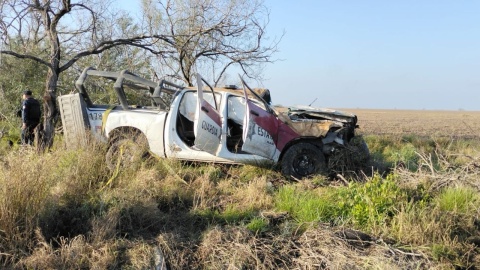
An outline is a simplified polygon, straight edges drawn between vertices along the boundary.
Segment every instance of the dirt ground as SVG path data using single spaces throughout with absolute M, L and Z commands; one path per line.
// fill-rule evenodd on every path
M 358 117 L 359 130 L 361 134 L 373 134 L 377 135 L 384 134 L 399 134 L 406 135 L 410 134 L 414 135 L 434 137 L 471 138 L 480 138 L 480 111 L 440 111 L 418 110 L 391 110 L 369 109 L 340 109 L 344 111 L 355 113 Z

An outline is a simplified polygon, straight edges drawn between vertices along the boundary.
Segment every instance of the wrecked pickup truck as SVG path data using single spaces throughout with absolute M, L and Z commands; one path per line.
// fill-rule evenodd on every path
M 284 175 L 298 179 L 329 171 L 329 161 L 339 149 L 345 148 L 354 137 L 358 119 L 355 115 L 333 110 L 308 107 L 275 107 L 270 105 L 270 92 L 266 89 L 250 88 L 241 77 L 242 87 L 232 85 L 219 88 L 212 87 L 198 74 L 196 87 L 183 87 L 164 80 L 158 83 L 143 78 L 125 70 L 120 72 L 99 71 L 92 68 L 86 68 L 75 84 L 78 93 L 60 96 L 58 99 L 65 140 L 70 144 L 85 142 L 89 132 L 94 138 L 108 143 L 107 164 L 112 167 L 135 157 L 134 152 L 144 149 L 159 157 L 204 162 L 246 164 L 263 164 L 267 162 L 280 165 L 281 170 Z M 86 86 L 97 86 L 90 78 L 101 80 L 102 89 L 112 86 L 120 104 L 93 104 Z M 128 99 L 133 96 L 127 91 L 141 92 L 146 100 L 145 104 L 139 104 L 142 98 Z M 366 145 L 361 149 L 368 152 Z

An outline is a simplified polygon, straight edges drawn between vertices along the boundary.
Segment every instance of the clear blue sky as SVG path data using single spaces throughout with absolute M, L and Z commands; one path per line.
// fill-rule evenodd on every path
M 264 87 L 271 89 L 274 104 L 286 105 L 307 104 L 318 98 L 313 105 L 318 107 L 353 108 L 471 110 L 480 111 L 480 1 L 426 0 L 419 1 L 407 0 L 366 0 L 362 1 L 354 0 L 266 0 L 266 4 L 270 9 L 270 23 L 266 33 L 272 38 L 286 32 L 279 46 L 280 52 L 274 57 L 282 60 L 266 67 Z M 120 0 L 120 6 L 127 7 L 133 5 L 130 1 Z
M 279 35 L 283 29 L 286 33 L 280 45 L 280 53 L 276 56 L 284 60 L 267 67 L 265 86 L 271 89 L 274 103 L 289 104 L 307 104 L 317 98 L 314 106 L 344 108 L 431 109 L 456 110 L 460 109 L 480 111 L 480 1 L 347 1 L 323 0 L 283 1 L 267 0 L 266 4 L 271 10 L 269 35 Z

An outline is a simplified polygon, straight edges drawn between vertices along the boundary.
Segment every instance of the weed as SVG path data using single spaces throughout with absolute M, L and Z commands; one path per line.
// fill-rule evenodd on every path
M 447 188 L 444 190 L 436 197 L 435 202 L 437 204 L 441 211 L 446 211 L 456 213 L 466 214 L 475 209 L 480 203 L 480 197 L 479 193 L 475 190 L 471 188 L 461 187 L 455 188 Z
M 254 217 L 246 224 L 246 228 L 254 233 L 262 233 L 267 231 L 268 229 L 269 223 L 266 219 L 258 217 Z
M 388 146 L 383 149 L 382 154 L 386 161 L 394 165 L 402 164 L 404 166 L 413 170 L 416 170 L 416 163 L 418 159 L 416 153 L 416 149 L 413 144 L 409 143 L 398 145 L 392 145 Z
M 226 224 L 238 224 L 243 221 L 248 220 L 254 216 L 254 212 L 251 210 L 243 210 L 239 209 L 233 205 L 229 205 L 223 210 L 215 210 L 213 209 L 197 210 L 193 213 L 215 223 Z
M 252 210 L 246 210 L 240 209 L 234 205 L 227 205 L 227 207 L 222 212 L 218 213 L 217 218 L 224 221 L 229 224 L 237 223 L 244 220 L 251 218 L 254 214 Z
M 455 251 L 453 250 L 448 246 L 443 245 L 439 244 L 434 244 L 432 247 L 432 254 L 434 259 L 438 261 L 449 260 L 454 260 L 456 257 Z
M 405 196 L 404 192 L 398 187 L 395 181 L 396 174 L 390 174 L 383 180 L 379 175 L 375 175 L 374 177 L 364 184 L 358 183 L 352 183 L 346 188 L 340 189 L 338 195 L 338 204 L 341 215 L 348 219 L 350 219 L 352 223 L 357 225 L 361 228 L 373 228 L 384 223 L 395 214 L 397 202 L 402 200 Z

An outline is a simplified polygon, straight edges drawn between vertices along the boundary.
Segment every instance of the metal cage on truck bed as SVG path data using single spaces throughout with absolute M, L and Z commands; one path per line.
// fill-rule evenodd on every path
M 169 110 L 170 102 L 173 96 L 179 91 L 183 89 L 183 87 L 167 81 L 163 80 L 157 83 L 147 79 L 138 76 L 132 73 L 127 70 L 123 70 L 119 72 L 100 71 L 96 70 L 92 67 L 89 67 L 84 69 L 84 70 L 78 79 L 75 83 L 76 88 L 82 96 L 87 106 L 91 107 L 94 106 L 85 87 L 85 83 L 88 77 L 91 76 L 99 77 L 114 81 L 113 87 L 117 95 L 119 102 L 123 109 L 128 110 L 129 106 L 124 89 L 124 85 L 135 90 L 148 90 L 154 106 L 158 106 L 162 109 Z
M 130 109 L 125 92 L 125 86 L 130 89 L 147 91 L 151 99 L 152 105 L 162 110 L 168 111 L 170 108 L 170 103 L 177 92 L 184 88 L 170 82 L 163 80 L 157 83 L 147 79 L 138 76 L 126 70 L 118 72 L 98 71 L 91 67 L 86 67 L 75 83 L 75 86 L 79 93 L 71 94 L 58 97 L 58 102 L 66 145 L 69 147 L 79 145 L 85 145 L 87 138 L 87 130 L 91 129 L 90 125 L 89 116 L 92 112 L 96 112 L 100 118 L 104 111 L 112 108 L 113 104 L 97 105 L 93 103 L 85 86 L 86 82 L 89 77 L 96 77 L 106 79 L 113 82 L 113 88 L 118 98 L 119 103 L 117 109 L 129 110 Z

